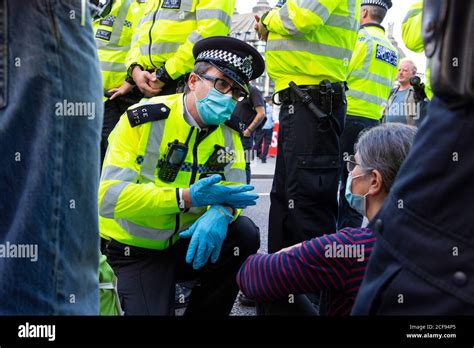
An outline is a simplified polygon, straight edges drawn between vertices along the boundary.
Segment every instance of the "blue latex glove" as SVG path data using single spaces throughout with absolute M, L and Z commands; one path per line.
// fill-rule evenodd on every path
M 205 265 L 210 256 L 212 264 L 216 262 L 219 256 L 223 242 L 227 234 L 228 225 L 233 220 L 233 216 L 224 206 L 214 205 L 196 221 L 193 225 L 186 230 L 180 233 L 180 238 L 191 238 L 186 255 L 186 262 L 189 263 L 193 262 L 193 268 L 197 270 Z
M 250 185 L 231 186 L 227 186 L 216 184 L 221 181 L 221 175 L 216 174 L 209 177 L 202 179 L 190 186 L 190 191 L 191 205 L 197 207 L 211 205 L 221 205 L 223 204 L 228 205 L 234 208 L 246 208 L 247 206 L 256 205 L 257 194 L 245 193 L 254 189 L 254 187 Z

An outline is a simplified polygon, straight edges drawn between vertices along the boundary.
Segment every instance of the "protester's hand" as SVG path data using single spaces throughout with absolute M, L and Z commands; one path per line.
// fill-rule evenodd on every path
M 244 137 L 251 137 L 251 131 L 249 129 L 245 129 L 242 134 Z
M 254 28 L 258 35 L 258 37 L 260 40 L 267 41 L 268 39 L 268 31 L 265 27 L 260 21 L 260 16 L 256 15 L 255 16 L 256 23 L 254 27 Z
M 120 86 L 120 87 L 109 90 L 108 93 L 112 93 L 111 97 L 108 99 L 112 100 L 116 98 L 127 94 L 131 92 L 134 86 L 126 81 Z
M 156 95 L 161 92 L 161 89 L 153 87 L 150 83 L 150 80 L 156 80 L 156 76 L 154 77 L 150 72 L 146 71 L 142 71 L 139 67 L 135 67 L 132 73 L 132 77 L 140 91 L 147 97 L 152 97 Z
M 180 233 L 180 238 L 191 238 L 186 255 L 186 263 L 193 263 L 193 268 L 197 270 L 205 265 L 210 257 L 211 263 L 215 263 L 219 256 L 223 242 L 227 234 L 228 225 L 233 219 L 232 214 L 223 206 L 216 205 L 212 207 L 197 220 L 194 223 L 190 228 Z
M 254 189 L 254 187 L 250 185 L 228 186 L 218 184 L 221 180 L 221 175 L 216 174 L 200 180 L 190 186 L 189 190 L 191 202 L 191 205 L 195 207 L 211 205 L 219 205 L 223 204 L 228 205 L 234 208 L 245 208 L 248 206 L 256 205 L 256 201 L 259 197 L 257 194 L 245 193 Z

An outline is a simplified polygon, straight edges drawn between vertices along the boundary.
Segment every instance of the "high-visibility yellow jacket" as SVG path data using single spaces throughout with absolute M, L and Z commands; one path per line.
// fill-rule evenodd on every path
M 225 36 L 230 32 L 231 18 L 235 4 L 235 0 L 148 0 L 144 16 L 140 22 L 132 41 L 132 47 L 127 57 L 127 68 L 134 64 L 138 64 L 146 70 L 158 68 L 164 64 L 168 74 L 173 79 L 190 72 L 194 65 L 192 50 L 195 43 L 200 39 L 213 36 Z
M 423 0 L 418 0 L 412 4 L 404 19 L 402 23 L 402 38 L 407 48 L 415 52 L 420 53 L 424 51 L 424 46 L 422 38 L 422 18 Z M 425 91 L 429 99 L 431 99 L 433 94 L 431 89 L 430 78 L 430 72 L 429 59 L 427 65 L 425 72 Z
M 269 75 L 275 82 L 276 92 L 288 88 L 289 81 L 293 81 L 299 85 L 311 85 L 316 84 L 325 79 L 334 82 L 345 81 L 347 76 L 349 63 L 359 27 L 360 0 L 287 0 L 285 4 L 270 11 L 263 19 L 263 23 L 269 31 L 265 57 Z
M 398 53 L 396 49 L 385 35 L 383 27 L 375 24 L 369 24 L 361 27 L 351 60 L 349 66 L 349 74 L 347 80 L 348 87 L 349 89 L 346 94 L 347 98 L 347 114 L 353 116 L 359 116 L 377 120 L 380 119 L 396 77 L 398 64 Z
M 174 95 L 154 97 L 133 106 L 122 117 L 109 137 L 109 147 L 104 161 L 99 190 L 99 212 L 100 234 L 103 238 L 115 240 L 124 244 L 153 249 L 164 249 L 179 239 L 178 233 L 187 228 L 205 212 L 208 207 L 193 207 L 187 213 L 181 210 L 178 203 L 179 197 L 177 188 L 187 188 L 204 174 L 218 172 L 224 175 L 223 185 L 246 184 L 245 158 L 239 134 L 225 125 L 210 127 L 207 132 L 190 126 L 183 117 L 183 93 Z M 169 144 L 175 140 L 185 143 L 191 131 L 186 158 L 174 182 L 163 182 L 157 177 Z M 205 164 L 215 149 L 215 145 L 223 146 L 234 159 L 229 162 L 222 161 L 226 166 L 217 170 Z M 134 127 L 136 118 L 149 119 L 161 112 L 169 115 L 160 120 L 145 122 Z
M 94 21 L 93 25 L 95 37 L 102 74 L 103 87 L 105 91 L 118 87 L 124 82 L 127 76 L 127 68 L 125 65 L 125 59 L 130 48 L 133 32 L 142 16 L 145 9 L 145 0 L 114 0 L 110 13 L 106 17 Z

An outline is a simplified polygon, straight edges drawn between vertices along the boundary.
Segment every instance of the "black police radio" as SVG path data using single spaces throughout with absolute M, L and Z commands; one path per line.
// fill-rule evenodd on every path
M 161 167 L 158 174 L 159 179 L 165 182 L 174 182 L 181 167 L 185 160 L 188 150 L 187 144 L 181 143 L 177 140 L 173 140 L 175 141 L 168 143 L 168 149 L 162 162 Z

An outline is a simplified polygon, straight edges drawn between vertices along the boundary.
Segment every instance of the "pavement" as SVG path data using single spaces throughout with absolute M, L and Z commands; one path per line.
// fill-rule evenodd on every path
M 275 171 L 276 157 L 268 157 L 266 163 L 262 163 L 260 159 L 256 159 L 250 163 L 251 170 L 251 175 L 252 179 L 266 179 L 273 178 L 274 172 Z

